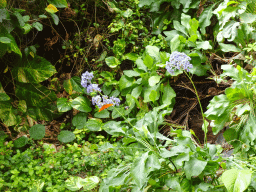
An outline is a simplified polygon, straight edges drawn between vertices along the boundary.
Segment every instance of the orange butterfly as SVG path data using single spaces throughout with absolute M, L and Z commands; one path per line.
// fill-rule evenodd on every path
M 111 106 L 113 106 L 113 104 L 106 104 L 102 106 L 99 110 L 99 112 L 100 112 L 105 109 Z

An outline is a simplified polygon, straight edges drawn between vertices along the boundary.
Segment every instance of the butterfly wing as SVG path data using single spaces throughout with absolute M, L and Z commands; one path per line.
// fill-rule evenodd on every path
M 113 104 L 106 104 L 102 106 L 99 110 L 99 112 L 100 112 L 105 109 L 111 106 L 113 106 Z

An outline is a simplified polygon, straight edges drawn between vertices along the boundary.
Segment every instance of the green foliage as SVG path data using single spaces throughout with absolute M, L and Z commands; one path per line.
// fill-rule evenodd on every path
M 211 125 L 213 129 L 214 134 L 216 134 L 226 126 L 229 125 L 229 129 L 224 133 L 226 140 L 236 143 L 234 146 L 236 150 L 241 149 L 243 142 L 247 145 L 254 145 L 254 140 L 255 140 L 253 127 L 256 119 L 255 114 L 255 86 L 252 84 L 255 84 L 255 67 L 252 72 L 253 73 L 249 73 L 245 70 L 239 66 L 235 67 L 231 65 L 222 65 L 223 72 L 222 77 L 228 76 L 232 78 L 234 81 L 231 87 L 226 89 L 224 94 L 216 96 L 211 100 L 207 110 L 205 114 L 208 119 L 212 120 Z M 248 147 L 247 151 L 250 149 Z M 237 118 L 239 119 L 237 122 Z

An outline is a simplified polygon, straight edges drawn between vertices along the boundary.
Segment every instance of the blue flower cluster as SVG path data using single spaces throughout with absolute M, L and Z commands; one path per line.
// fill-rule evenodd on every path
M 81 79 L 81 85 L 85 88 L 87 89 L 87 93 L 90 94 L 92 92 L 101 92 L 101 90 L 98 85 L 99 84 L 92 84 L 91 82 L 94 77 L 92 72 L 90 72 L 86 71 L 86 72 L 82 74 Z M 113 106 L 119 106 L 120 102 L 120 99 L 116 98 L 112 96 L 113 97 L 108 98 L 108 96 L 104 95 L 102 97 L 99 95 L 92 97 L 92 103 L 93 105 L 97 105 L 100 109 L 103 105 L 109 104 L 113 104 Z
M 85 89 L 87 87 L 88 83 L 91 83 L 91 81 L 93 78 L 94 77 L 92 71 L 90 74 L 87 70 L 86 72 L 82 74 L 81 79 L 81 84 Z
M 120 99 L 118 98 L 113 97 L 113 96 L 109 98 L 107 97 L 109 96 L 103 95 L 101 99 L 101 96 L 97 95 L 97 96 L 92 97 L 92 103 L 93 105 L 97 105 L 100 108 L 105 105 L 108 104 L 113 104 L 113 106 L 119 106 L 120 102 Z
M 174 74 L 174 70 L 178 70 L 182 69 L 187 71 L 188 73 L 190 68 L 193 68 L 193 65 L 188 62 L 192 59 L 184 53 L 179 52 L 175 51 L 170 55 L 169 61 L 166 62 L 166 67 L 167 71 L 171 74 Z

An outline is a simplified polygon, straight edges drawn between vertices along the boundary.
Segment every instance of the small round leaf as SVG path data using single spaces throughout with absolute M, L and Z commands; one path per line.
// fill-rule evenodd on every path
M 37 125 L 32 126 L 29 131 L 30 136 L 34 139 L 37 140 L 41 140 L 45 135 L 45 127 L 42 125 L 41 124 L 37 124 Z
M 58 136 L 58 140 L 61 142 L 65 143 L 72 142 L 75 138 L 75 136 L 73 132 L 69 131 L 64 130 L 66 131 L 61 131 L 59 135 Z
M 23 137 L 20 137 L 14 141 L 14 147 L 19 148 L 20 148 L 26 145 L 28 141 L 28 138 L 25 136 L 21 136 Z

